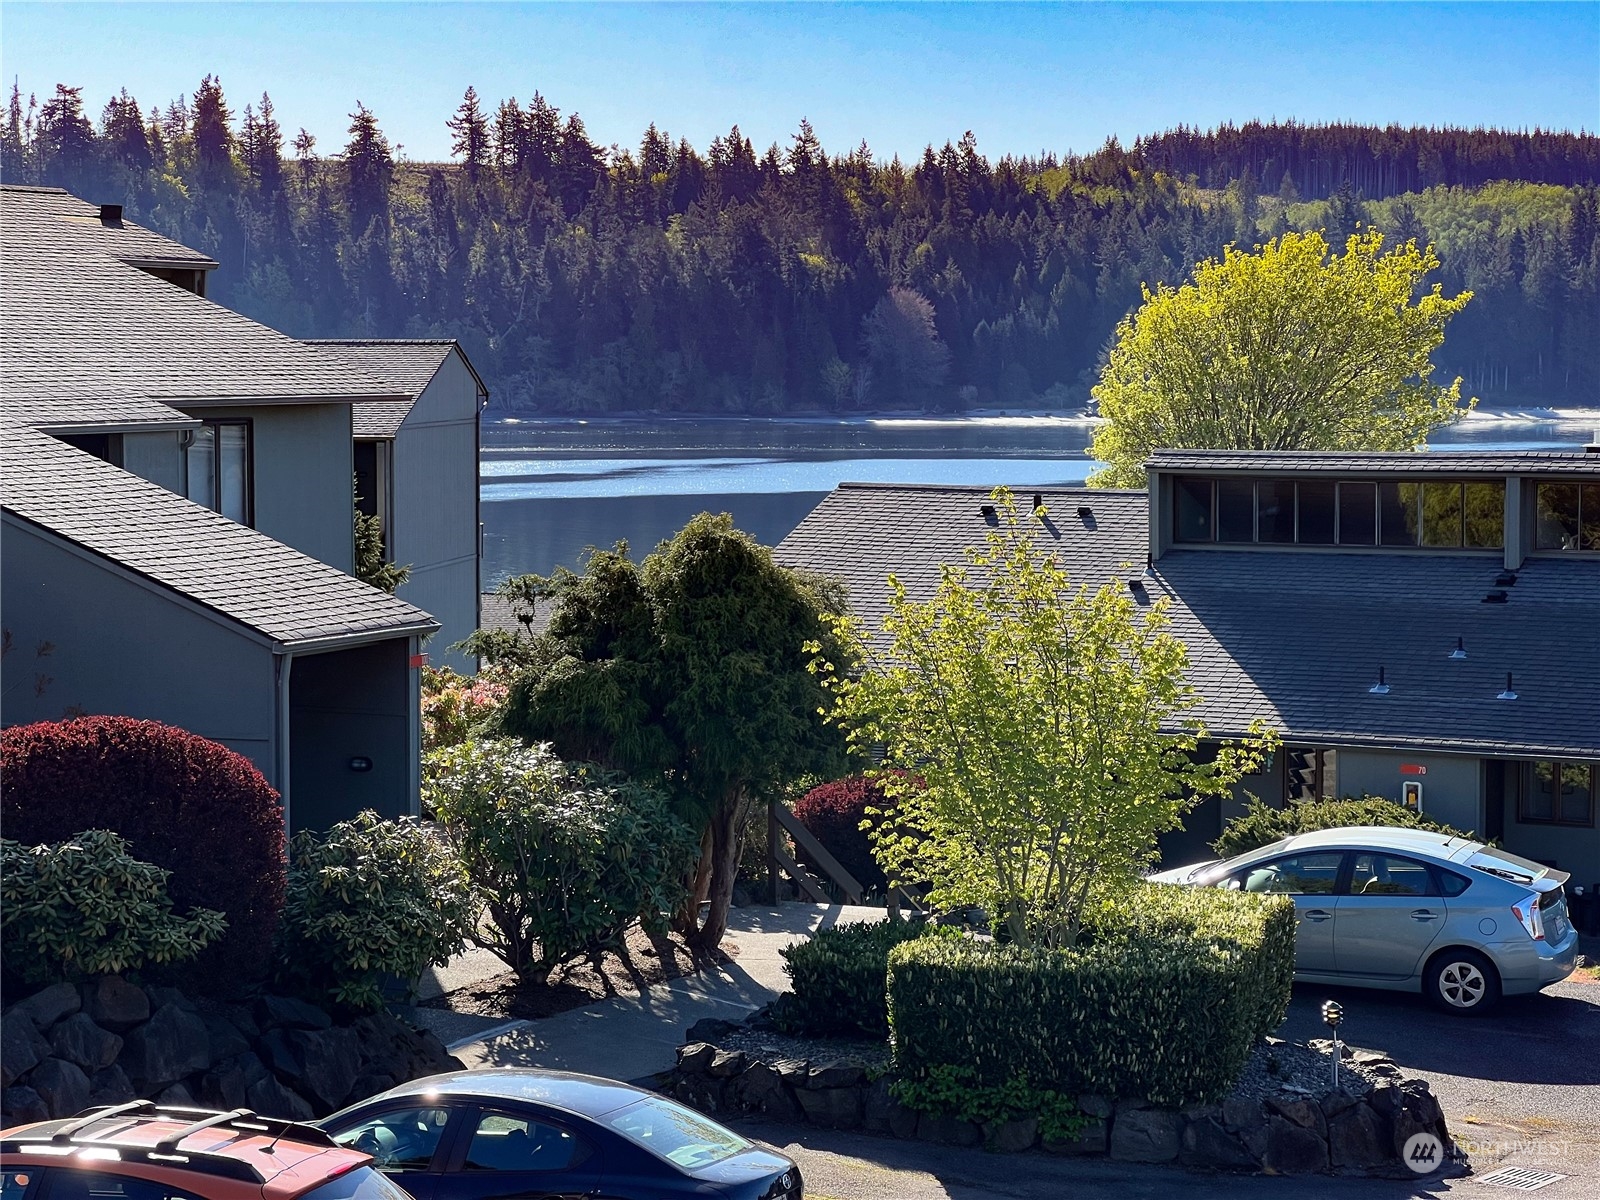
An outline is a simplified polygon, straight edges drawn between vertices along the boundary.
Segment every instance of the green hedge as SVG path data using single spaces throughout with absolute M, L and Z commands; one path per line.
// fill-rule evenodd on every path
M 909 1080 L 929 1079 L 957 1068 L 975 1071 L 974 1086 L 998 1088 L 1017 1081 L 1063 1093 L 1090 1093 L 1176 1105 L 1217 1100 L 1234 1084 L 1259 1038 L 1281 1023 L 1287 1007 L 1293 971 L 1295 922 L 1289 898 L 1139 884 L 1091 913 L 1089 944 L 1071 951 L 1035 952 L 972 938 L 920 938 L 892 948 L 888 961 L 888 1003 L 897 1070 Z
M 1253 796 L 1245 814 L 1230 820 L 1212 847 L 1220 857 L 1232 857 L 1294 835 L 1326 829 L 1357 826 L 1384 826 L 1414 828 L 1469 838 L 1473 835 L 1432 820 L 1384 797 L 1366 796 L 1359 798 L 1287 804 L 1281 809 L 1271 808 Z
M 892 919 L 878 922 L 847 923 L 818 931 L 813 937 L 781 950 L 793 989 L 782 1001 L 775 1016 L 786 1029 L 813 1035 L 844 1034 L 883 1038 L 888 1034 L 888 1012 L 886 998 L 887 963 L 891 948 L 927 933 L 928 925 Z

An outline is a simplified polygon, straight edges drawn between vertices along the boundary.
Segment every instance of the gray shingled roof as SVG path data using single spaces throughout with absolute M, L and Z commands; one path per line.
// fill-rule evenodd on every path
M 1172 630 L 1189 648 L 1192 682 L 1205 701 L 1198 713 L 1216 734 L 1237 735 L 1258 717 L 1297 741 L 1488 753 L 1600 756 L 1600 557 L 1529 559 L 1504 606 L 1481 603 L 1501 564 L 1496 555 L 1433 553 L 1318 553 L 1194 548 L 1169 552 L 1158 562 L 1146 594 L 1171 599 Z M 844 484 L 825 499 L 776 549 L 777 560 L 844 578 L 853 610 L 876 630 L 886 609 L 885 577 L 894 572 L 916 599 L 932 595 L 942 563 L 963 563 L 965 547 L 981 544 L 988 525 L 979 512 L 987 493 L 973 489 Z M 1146 493 L 1083 489 L 1044 489 L 1054 533 L 1042 536 L 1075 580 L 1091 586 L 1133 578 L 1143 572 L 1147 542 Z M 1507 671 L 1514 672 L 1518 701 L 1497 701 Z M 1368 694 L 1380 664 L 1392 689 L 1386 697 Z M 1465 638 L 1467 661 L 1448 659 L 1457 637 Z M 1023 508 L 1034 489 L 1020 489 Z
M 4 352 L 0 359 L 0 393 L 21 393 L 33 401 L 58 400 L 69 410 L 73 401 L 142 397 L 159 401 L 203 403 L 398 400 L 403 396 L 345 362 L 126 264 L 117 254 L 128 231 L 59 219 L 38 202 L 38 193 L 0 188 L 0 325 Z
M 517 636 L 537 635 L 543 633 L 548 626 L 553 610 L 553 604 L 546 602 L 541 602 L 535 613 L 530 626 L 525 626 L 514 614 L 512 601 L 496 592 L 487 592 L 480 595 L 480 629 L 507 632 Z
M 325 639 L 432 632 L 440 627 L 427 613 L 365 584 L 347 574 L 39 432 L 7 424 L 0 439 L 0 504 L 9 513 L 131 570 L 155 584 L 198 603 L 286 647 Z
M 348 340 L 316 339 L 305 342 L 338 356 L 409 398 L 405 401 L 365 403 L 355 405 L 352 416 L 354 436 L 358 438 L 393 438 L 413 406 L 457 344 L 454 340 Z
M 1262 475 L 1273 473 L 1307 473 L 1332 474 L 1346 477 L 1375 475 L 1452 474 L 1600 474 L 1600 455 L 1574 451 L 1514 451 L 1492 452 L 1452 451 L 1336 453 L 1295 451 L 1158 450 L 1147 459 L 1146 466 L 1153 470 Z
M 218 267 L 213 258 L 128 220 L 109 226 L 100 222 L 99 207 L 60 188 L 1 184 L 8 236 L 14 224 L 38 228 L 79 252 L 108 252 L 121 261 L 154 267 L 169 267 L 208 270 Z

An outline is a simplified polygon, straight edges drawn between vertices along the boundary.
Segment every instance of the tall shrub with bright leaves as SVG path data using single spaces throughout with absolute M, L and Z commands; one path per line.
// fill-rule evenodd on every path
M 265 976 L 285 891 L 284 817 L 277 794 L 248 759 L 222 745 L 169 725 L 119 716 L 90 716 L 63 722 L 44 722 L 0 730 L 0 817 L 7 836 L 28 845 L 64 841 L 87 829 L 110 829 L 125 839 L 131 856 L 171 872 L 167 890 L 179 909 L 206 908 L 223 912 L 228 929 L 179 973 L 192 987 L 209 992 L 232 992 Z
M 390 821 L 368 810 L 335 825 L 324 834 L 304 830 L 292 839 L 287 898 L 278 937 L 279 978 L 319 999 L 370 1012 L 383 1006 L 385 985 L 392 977 L 409 990 L 427 967 L 444 963 L 464 949 L 477 914 L 461 863 L 439 837 L 411 817 Z
M 1144 487 L 1144 462 L 1153 450 L 1168 448 L 1268 450 L 1410 450 L 1460 415 L 1460 378 L 1446 386 L 1433 382 L 1431 356 L 1444 342 L 1446 323 L 1473 298 L 1469 291 L 1447 299 L 1438 283 L 1424 290 L 1426 277 L 1440 266 L 1433 250 L 1410 242 L 1384 250 L 1381 233 L 1351 235 L 1342 254 L 1333 255 L 1320 232 L 1286 233 L 1251 252 L 1227 246 L 1221 259 L 1198 263 L 1191 283 L 1143 290 L 1143 305 L 1119 324 L 1114 347 L 1092 392 L 1106 423 L 1097 429 L 1088 453 L 1108 466 L 1090 477 L 1091 485 Z
M 1021 947 L 1070 947 L 1093 891 L 1131 884 L 1156 855 L 1156 835 L 1175 826 L 1198 797 L 1221 792 L 1257 764 L 1270 739 L 1260 731 L 1246 744 L 1225 746 L 1207 763 L 1193 753 L 1206 731 L 1192 711 L 1200 700 L 1185 678 L 1186 648 L 1170 634 L 1164 601 L 1141 610 L 1120 587 L 1078 587 L 1032 537 L 1043 511 L 1021 519 L 1007 490 L 994 492 L 999 518 L 984 547 L 971 550 L 967 566 L 945 564 L 934 596 L 918 602 L 893 575 L 881 638 L 869 641 L 853 620 L 840 623 L 867 661 L 860 674 L 843 673 L 823 654 L 813 664 L 835 694 L 832 712 L 858 747 L 883 746 L 883 765 L 872 774 L 895 803 L 894 820 L 873 830 L 878 857 L 891 883 L 927 882 L 935 907 L 980 906 Z

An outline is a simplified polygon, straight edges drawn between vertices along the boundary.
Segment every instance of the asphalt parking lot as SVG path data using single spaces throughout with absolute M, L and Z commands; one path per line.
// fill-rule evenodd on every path
M 1303 1040 L 1328 1034 L 1319 1016 L 1322 1001 L 1335 998 L 1345 1009 L 1344 1039 L 1357 1048 L 1386 1051 L 1407 1074 L 1426 1078 L 1441 1101 L 1456 1139 L 1470 1143 L 1473 1175 L 1397 1180 L 1315 1177 L 1276 1178 L 1196 1175 L 1164 1168 L 1032 1154 L 1011 1156 L 792 1126 L 738 1121 L 738 1128 L 782 1147 L 799 1161 L 807 1178 L 807 1195 L 818 1200 L 1047 1200 L 1070 1195 L 1076 1200 L 1158 1198 L 1179 1195 L 1195 1200 L 1243 1200 L 1256 1197 L 1456 1197 L 1485 1200 L 1515 1192 L 1479 1182 L 1498 1166 L 1524 1167 L 1566 1176 L 1536 1192 L 1542 1200 L 1591 1200 L 1600 1195 L 1600 983 L 1577 977 L 1530 997 L 1508 998 L 1496 1012 L 1481 1018 L 1457 1018 L 1434 1009 L 1419 995 L 1297 985 L 1281 1036 Z

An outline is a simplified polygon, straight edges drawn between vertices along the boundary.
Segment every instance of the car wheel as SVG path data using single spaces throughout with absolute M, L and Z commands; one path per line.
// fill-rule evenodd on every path
M 1452 948 L 1439 953 L 1430 961 L 1424 981 L 1426 993 L 1435 1005 L 1455 1015 L 1479 1015 L 1493 1009 L 1500 999 L 1501 987 L 1498 973 L 1490 961 L 1480 953 L 1462 948 Z

